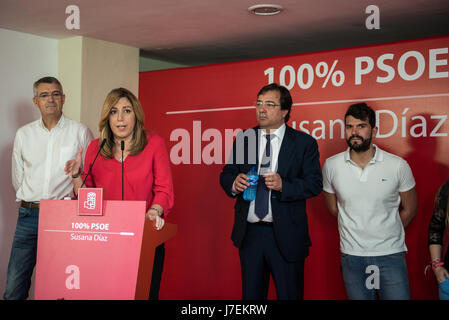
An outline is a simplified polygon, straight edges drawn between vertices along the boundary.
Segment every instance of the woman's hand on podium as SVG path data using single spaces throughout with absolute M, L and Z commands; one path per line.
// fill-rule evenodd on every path
M 162 207 L 158 205 L 153 205 L 148 211 L 146 214 L 146 219 L 150 220 L 155 222 L 155 226 L 156 230 L 161 230 L 163 227 L 165 223 L 165 220 L 161 217 L 162 213 Z

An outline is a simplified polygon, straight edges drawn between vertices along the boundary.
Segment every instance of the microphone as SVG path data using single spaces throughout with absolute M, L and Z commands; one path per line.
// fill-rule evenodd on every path
M 123 140 L 122 139 L 121 143 L 122 159 L 121 157 L 122 171 L 122 200 L 124 200 L 124 154 L 125 144 Z
M 100 152 L 104 146 L 107 140 L 106 138 L 104 139 L 103 139 L 101 143 L 98 151 L 89 169 L 87 174 L 86 175 L 80 188 L 82 188 L 84 185 L 87 178 L 90 173 L 95 162 Z

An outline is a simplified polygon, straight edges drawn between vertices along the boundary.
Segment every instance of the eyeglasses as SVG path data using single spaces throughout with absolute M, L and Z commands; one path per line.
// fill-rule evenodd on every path
M 50 96 L 54 99 L 59 99 L 60 97 L 61 99 L 62 93 L 58 91 L 55 91 L 50 94 L 46 92 L 39 94 L 38 98 L 42 100 L 47 100 Z
M 256 108 L 261 108 L 262 106 L 266 106 L 268 108 L 274 108 L 278 106 L 280 106 L 280 105 L 275 103 L 271 101 L 261 102 L 263 101 L 256 101 L 255 104 Z

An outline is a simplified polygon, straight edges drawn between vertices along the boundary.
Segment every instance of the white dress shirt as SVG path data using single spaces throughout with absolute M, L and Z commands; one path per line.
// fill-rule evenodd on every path
M 16 192 L 16 201 L 38 202 L 42 199 L 63 199 L 64 197 L 73 195 L 73 186 L 71 181 L 65 173 L 64 168 L 67 161 L 75 158 L 80 147 L 83 147 L 83 158 L 89 144 L 93 137 L 92 133 L 86 126 L 68 118 L 62 115 L 56 126 L 49 131 L 45 126 L 41 118 L 18 129 L 15 138 L 12 159 L 12 182 Z
M 271 164 L 270 169 L 273 173 L 277 172 L 278 158 L 283 138 L 285 133 L 286 128 L 285 123 L 275 131 L 269 134 L 275 136 L 271 140 Z M 254 211 L 255 207 L 255 200 L 250 202 L 250 204 L 247 221 L 253 223 L 260 221 L 271 222 L 273 221 L 271 205 L 271 189 L 269 192 L 269 199 L 268 214 L 261 220 L 257 216 Z M 267 142 L 266 135 L 266 131 L 262 129 L 259 135 L 258 164 L 258 172 L 260 172 L 260 165 L 262 161 L 263 154 L 265 150 Z

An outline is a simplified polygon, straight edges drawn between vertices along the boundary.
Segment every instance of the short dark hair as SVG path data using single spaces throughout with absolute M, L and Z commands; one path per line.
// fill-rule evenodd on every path
M 345 121 L 347 116 L 352 116 L 357 119 L 365 121 L 367 120 L 373 129 L 376 125 L 376 116 L 374 110 L 365 103 L 358 103 L 356 104 L 350 105 L 345 115 Z
M 55 83 L 59 85 L 61 89 L 61 91 L 63 91 L 62 86 L 58 79 L 54 77 L 48 76 L 41 78 L 34 83 L 33 86 L 33 93 L 35 97 L 37 94 L 37 87 L 42 83 L 53 84 Z
M 292 104 L 292 99 L 289 90 L 283 86 L 276 83 L 272 83 L 270 84 L 265 86 L 261 89 L 257 95 L 258 97 L 263 94 L 264 94 L 269 91 L 278 91 L 280 94 L 280 99 L 281 109 L 284 110 L 288 110 L 288 112 L 285 117 L 284 121 L 286 122 L 289 120 Z

